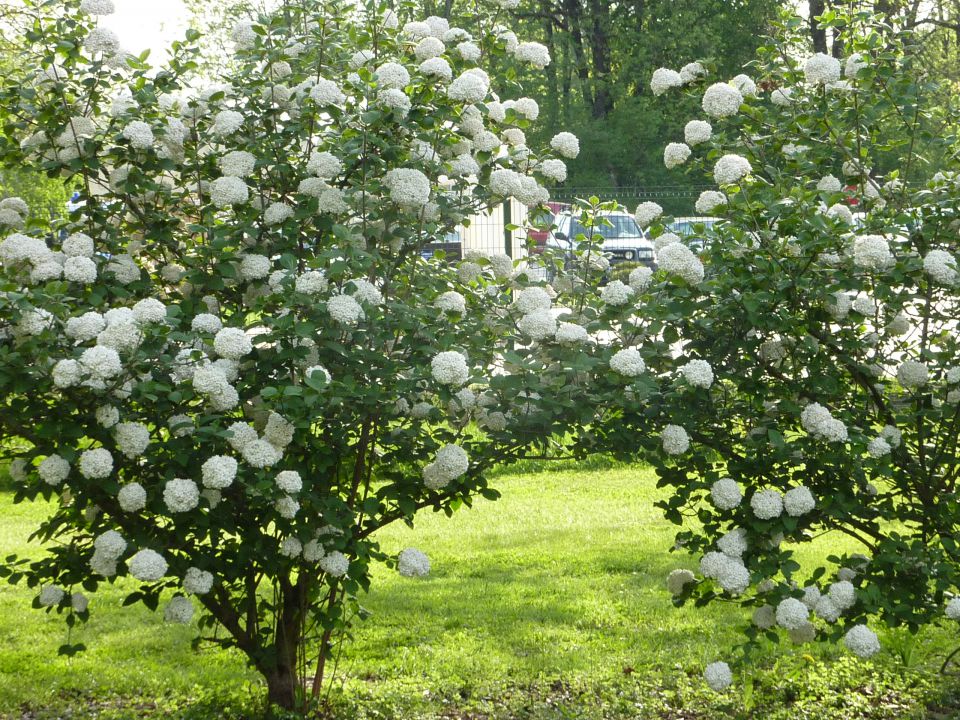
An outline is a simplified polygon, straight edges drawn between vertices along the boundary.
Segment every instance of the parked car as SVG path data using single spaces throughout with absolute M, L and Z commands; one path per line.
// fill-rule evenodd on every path
M 454 230 L 446 234 L 442 241 L 428 244 L 421 249 L 421 256 L 425 259 L 431 259 L 437 251 L 443 251 L 445 260 L 453 262 L 461 260 L 463 256 L 462 245 L 462 240 L 458 231 Z
M 703 253 L 706 244 L 705 235 L 720 219 L 715 217 L 697 216 L 690 217 L 678 217 L 666 225 L 666 231 L 680 236 L 691 250 L 699 255 Z
M 656 262 L 654 247 L 647 235 L 637 224 L 632 214 L 622 211 L 614 211 L 603 215 L 610 224 L 595 228 L 593 232 L 603 237 L 602 249 L 612 264 L 623 262 L 636 262 L 655 268 Z M 576 246 L 578 236 L 589 232 L 580 224 L 579 219 L 568 213 L 557 215 L 556 227 L 547 239 L 546 246 L 572 252 Z
M 558 215 L 570 211 L 570 203 L 548 202 L 545 210 L 535 213 L 531 211 L 529 218 L 530 222 L 534 227 L 528 231 L 528 246 L 531 254 L 541 254 L 551 233 L 550 228 L 555 224 Z

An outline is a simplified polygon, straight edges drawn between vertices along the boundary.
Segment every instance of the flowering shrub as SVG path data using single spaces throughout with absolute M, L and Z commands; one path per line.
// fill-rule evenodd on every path
M 662 482 L 676 491 L 663 505 L 667 518 L 684 527 L 676 543 L 699 558 L 699 573 L 677 569 L 666 581 L 678 604 L 733 601 L 747 610 L 745 656 L 761 638 L 805 643 L 816 639 L 841 640 L 851 653 L 867 658 L 880 651 L 877 622 L 912 630 L 956 613 L 960 571 L 957 441 L 960 415 L 960 364 L 957 250 L 960 227 L 960 175 L 956 174 L 955 115 L 929 106 L 932 86 L 921 74 L 910 36 L 857 15 L 826 19 L 844 35 L 846 57 L 807 56 L 794 31 L 762 50 L 751 78 L 699 79 L 687 91 L 701 95 L 706 119 L 693 119 L 684 132 L 689 150 L 666 149 L 665 160 L 711 177 L 719 187 L 702 194 L 696 209 L 723 218 L 707 233 L 699 258 L 675 238 L 659 252 L 661 273 L 638 298 L 652 313 L 646 337 L 670 343 L 686 364 L 663 376 L 644 416 L 623 419 L 624 442 L 656 412 L 669 423 L 660 437 L 644 437 Z M 794 548 L 829 532 L 847 535 L 857 550 L 801 568 Z M 727 662 L 707 665 L 704 679 L 718 691 L 734 682 Z M 677 92 L 682 83 L 659 70 L 650 82 L 654 93 Z M 650 218 L 650 207 L 640 206 L 638 216 Z
M 0 240 L 0 434 L 27 442 L 11 463 L 18 501 L 45 498 L 54 508 L 38 535 L 52 544 L 44 560 L 5 564 L 2 574 L 39 588 L 37 604 L 75 624 L 97 610 L 82 593 L 127 576 L 142 583 L 126 600 L 157 608 L 163 596 L 167 621 L 198 624 L 200 639 L 238 648 L 267 679 L 270 700 L 292 707 L 308 671 L 318 694 L 334 638 L 360 612 L 355 597 L 369 585 L 370 563 L 383 560 L 411 578 L 429 573 L 430 560 L 412 547 L 391 558 L 376 543 L 375 530 L 428 508 L 450 514 L 477 495 L 496 498 L 483 475 L 489 467 L 529 456 L 553 455 L 566 444 L 586 453 L 597 441 L 588 429 L 628 397 L 639 398 L 645 368 L 625 319 L 643 279 L 597 294 L 606 263 L 595 237 L 580 237 L 567 274 L 555 258 L 555 288 L 506 255 L 469 254 L 457 264 L 422 259 L 420 251 L 470 215 L 512 197 L 534 207 L 548 199 L 542 182 L 559 179 L 580 147 L 574 135 L 560 132 L 542 155 L 525 146 L 523 130 L 539 113 L 534 100 L 499 98 L 478 63 L 491 55 L 541 68 L 549 62 L 547 50 L 480 16 L 467 32 L 436 17 L 404 23 L 379 4 L 311 3 L 237 25 L 230 83 L 205 85 L 195 74 L 194 34 L 174 46 L 168 67 L 156 70 L 120 49 L 116 36 L 96 23 L 112 2 L 33 0 L 25 7 L 25 39 L 35 55 L 31 82 L 2 88 L 2 159 L 73 179 L 80 185 L 81 203 L 54 238 L 43 236 L 25 208 L 10 202 L 19 223 Z M 612 345 L 593 340 L 602 331 L 618 338 Z

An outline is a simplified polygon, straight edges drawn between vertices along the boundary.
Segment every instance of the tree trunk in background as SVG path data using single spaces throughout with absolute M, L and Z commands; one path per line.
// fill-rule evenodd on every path
M 590 44 L 591 48 L 593 77 L 595 91 L 591 110 L 593 118 L 600 119 L 605 118 L 613 108 L 613 99 L 611 89 L 611 69 L 609 35 L 610 22 L 609 11 L 609 4 L 604 0 L 590 0 L 591 27 L 590 34 Z
M 562 8 L 573 45 L 573 50 L 578 77 L 585 104 L 588 108 L 592 108 L 594 102 L 590 82 L 590 71 L 587 63 L 581 26 L 583 16 L 580 0 L 563 0 Z
M 818 26 L 817 18 L 825 12 L 825 0 L 809 0 L 808 4 L 809 10 L 809 19 L 810 33 L 815 52 L 827 53 L 827 44 L 826 31 Z
M 559 126 L 559 105 L 562 101 L 558 86 L 557 73 L 557 64 L 558 56 L 553 28 L 553 6 L 551 0 L 541 0 L 541 10 L 544 17 L 543 26 L 546 45 L 551 57 L 557 59 L 546 67 L 547 92 L 546 121 L 548 130 L 554 132 Z

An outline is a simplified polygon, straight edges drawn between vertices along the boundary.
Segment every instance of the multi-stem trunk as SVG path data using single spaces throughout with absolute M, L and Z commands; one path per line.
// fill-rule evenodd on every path
M 260 669 L 267 681 L 269 702 L 287 710 L 291 710 L 297 707 L 302 688 L 297 672 L 298 653 L 302 640 L 301 635 L 302 619 L 301 615 L 300 586 L 283 579 L 280 584 L 280 606 L 276 622 L 276 631 L 272 656 Z

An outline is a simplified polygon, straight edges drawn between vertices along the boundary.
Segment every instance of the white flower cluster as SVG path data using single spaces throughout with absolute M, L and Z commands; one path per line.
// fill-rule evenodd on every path
M 722 478 L 712 483 L 710 492 L 712 501 L 715 507 L 721 510 L 730 510 L 739 506 L 742 501 L 743 496 L 739 486 L 732 478 Z
M 686 162 L 691 154 L 691 150 L 688 144 L 672 142 L 665 147 L 663 156 L 664 164 L 667 169 L 672 169 Z
M 121 487 L 117 494 L 118 503 L 124 512 L 137 512 L 141 510 L 146 506 L 147 498 L 146 490 L 139 483 L 131 482 Z
M 469 467 L 469 457 L 464 449 L 454 444 L 448 444 L 438 450 L 434 460 L 423 468 L 423 477 L 425 485 L 432 490 L 440 490 L 452 481 L 460 477 L 466 473 Z
M 466 383 L 469 377 L 469 369 L 465 357 L 457 351 L 445 351 L 437 354 L 431 361 L 431 372 L 434 379 L 441 384 L 460 387 Z
M 915 360 L 909 359 L 901 363 L 897 370 L 897 378 L 901 385 L 906 389 L 913 389 L 925 386 L 929 380 L 929 369 L 925 363 Z
M 691 120 L 685 125 L 684 132 L 684 139 L 686 144 L 691 147 L 707 142 L 712 138 L 712 127 L 709 122 L 700 120 Z
M 573 159 L 579 155 L 580 149 L 579 139 L 573 134 L 569 132 L 560 132 L 553 137 L 550 142 L 550 147 L 564 158 Z
M 400 575 L 406 577 L 424 577 L 429 574 L 431 567 L 429 559 L 426 554 L 414 548 L 407 548 L 399 553 L 397 560 L 397 568 Z
M 685 586 L 696 581 L 694 573 L 687 569 L 675 569 L 669 573 L 666 583 L 668 590 L 674 596 L 680 595 L 684 590 Z
M 39 465 L 37 469 L 40 478 L 46 483 L 55 487 L 63 483 L 69 474 L 70 470 L 70 466 L 67 460 L 56 454 L 51 454 L 44 459 Z
M 615 372 L 626 377 L 636 377 L 644 373 L 646 366 L 644 361 L 639 351 L 635 348 L 628 348 L 617 351 L 611 358 L 610 365 L 611 369 Z
M 741 595 L 750 585 L 750 574 L 740 557 L 728 555 L 722 552 L 711 551 L 705 554 L 700 562 L 700 569 L 704 577 L 715 580 L 725 591 L 733 595 Z
M 664 452 L 670 455 L 680 455 L 684 453 L 689 449 L 690 443 L 689 437 L 686 431 L 683 427 L 672 424 L 668 424 L 661 433 L 661 442 Z
M 709 687 L 717 692 L 722 692 L 731 686 L 733 682 L 733 676 L 729 666 L 726 662 L 718 661 L 710 664 L 704 669 L 704 678 Z
M 803 70 L 806 82 L 812 85 L 826 85 L 840 81 L 842 69 L 840 61 L 832 56 L 822 53 L 818 53 L 806 59 Z
M 743 94 L 735 87 L 726 83 L 715 83 L 706 90 L 703 96 L 701 105 L 706 114 L 715 118 L 726 118 L 737 114 L 744 101 Z
M 717 161 L 714 167 L 714 178 L 716 183 L 721 186 L 735 184 L 747 176 L 752 172 L 752 167 L 749 161 L 741 156 L 734 154 L 726 154 Z
M 412 210 L 420 210 L 429 202 L 431 189 L 430 180 L 419 170 L 408 168 L 394 168 L 386 173 L 383 180 L 384 184 L 390 191 L 390 199 L 401 207 Z
M 170 600 L 165 609 L 164 614 L 165 621 L 176 624 L 190 624 L 194 613 L 194 606 L 189 598 L 182 596 L 176 596 Z
M 750 501 L 751 508 L 754 514 L 758 519 L 765 520 L 773 519 L 778 517 L 782 514 L 784 507 L 783 498 L 779 491 L 772 489 L 768 489 L 755 492 Z
M 923 259 L 923 267 L 926 273 L 934 280 L 938 283 L 948 286 L 952 286 L 956 285 L 960 276 L 958 273 L 958 266 L 956 258 L 948 252 L 943 250 L 936 249 L 928 252 Z
M 639 204 L 634 213 L 634 217 L 638 225 L 644 229 L 648 228 L 655 220 L 661 216 L 663 209 L 659 204 L 651 201 L 646 201 Z
M 168 564 L 164 557 L 159 553 L 151 549 L 142 549 L 132 556 L 128 561 L 128 566 L 130 574 L 135 578 L 144 582 L 152 582 L 162 579 L 166 573 L 168 568 Z
M 127 548 L 127 543 L 119 533 L 113 530 L 108 530 L 94 539 L 94 552 L 90 561 L 90 567 L 94 573 L 107 577 L 116 576 L 116 566 L 117 562 Z
M 818 403 L 810 403 L 802 410 L 800 419 L 802 426 L 811 436 L 831 442 L 845 442 L 848 436 L 847 429 L 843 422 L 834 418 L 828 409 Z
M 193 479 L 175 478 L 164 484 L 163 498 L 168 510 L 172 513 L 188 512 L 198 506 L 200 494 L 199 489 Z
M 695 387 L 705 388 L 710 388 L 714 380 L 714 375 L 713 370 L 708 361 L 698 359 L 694 359 L 681 366 L 679 370 L 689 384 Z
M 688 283 L 694 285 L 698 284 L 703 280 L 705 273 L 704 266 L 697 256 L 685 245 L 681 243 L 671 243 L 662 249 L 658 254 L 659 267 L 669 273 L 677 275 Z
M 806 487 L 802 485 L 791 489 L 786 492 L 783 497 L 783 507 L 790 516 L 797 517 L 808 513 L 814 509 L 816 502 L 810 490 Z
M 655 96 L 659 96 L 674 88 L 683 86 L 683 79 L 679 72 L 666 68 L 658 68 L 652 75 L 650 83 L 651 90 Z
M 865 625 L 860 624 L 855 626 L 848 630 L 844 637 L 844 643 L 849 650 L 858 656 L 864 658 L 869 658 L 879 652 L 880 648 L 880 644 L 877 635 Z
M 707 190 L 701 193 L 695 204 L 695 208 L 698 213 L 704 215 L 711 215 L 717 208 L 727 204 L 727 198 L 722 192 Z
M 112 472 L 114 463 L 113 458 L 110 452 L 104 448 L 95 448 L 86 450 L 81 454 L 78 466 L 81 474 L 86 478 L 91 479 L 102 479 L 108 477 Z
M 623 306 L 630 302 L 633 296 L 634 292 L 633 288 L 619 280 L 613 280 L 608 283 L 601 289 L 600 296 L 601 301 L 608 305 L 615 306 Z
M 853 248 L 853 259 L 856 266 L 875 271 L 887 269 L 895 262 L 889 247 L 889 243 L 885 237 L 877 235 L 862 235 L 855 238 Z

